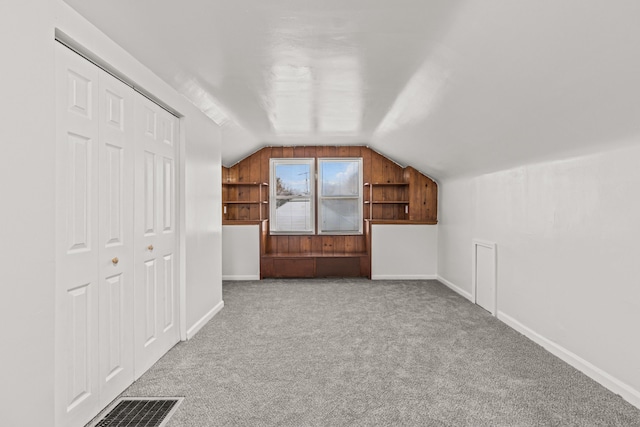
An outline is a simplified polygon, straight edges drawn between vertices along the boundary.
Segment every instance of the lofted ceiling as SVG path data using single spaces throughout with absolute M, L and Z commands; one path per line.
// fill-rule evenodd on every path
M 106 1 L 64 0 L 223 127 L 222 161 L 228 166 L 266 145 L 367 145 L 404 165 L 411 165 L 437 178 L 474 174 L 640 142 L 640 3 L 636 0 L 463 0 L 187 0 L 112 0 Z

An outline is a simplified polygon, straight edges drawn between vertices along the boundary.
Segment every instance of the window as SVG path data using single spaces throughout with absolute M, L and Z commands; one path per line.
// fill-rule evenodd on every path
M 363 225 L 362 210 L 363 203 L 362 196 L 362 158 L 325 158 L 318 159 L 319 175 L 318 218 L 320 234 L 361 234 Z
M 362 234 L 363 223 L 362 174 L 362 158 L 318 158 L 318 196 L 316 201 L 315 192 L 316 186 L 315 159 L 311 158 L 282 159 L 274 158 L 270 160 L 270 233 L 275 234 L 314 234 L 316 230 L 316 204 L 318 208 L 318 234 Z
M 315 186 L 314 159 L 270 159 L 270 231 L 274 234 L 313 234 L 315 230 L 314 192 Z

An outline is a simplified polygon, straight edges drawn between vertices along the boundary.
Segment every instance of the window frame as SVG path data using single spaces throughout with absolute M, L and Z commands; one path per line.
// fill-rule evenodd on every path
M 316 199 L 317 199 L 317 235 L 363 235 L 363 229 L 364 216 L 363 207 L 364 202 L 363 185 L 363 157 L 324 157 L 322 158 L 317 158 L 317 167 L 318 171 L 317 178 L 317 187 L 318 187 Z M 327 162 L 358 162 L 358 196 L 322 196 L 322 185 L 323 181 L 322 172 L 322 163 Z M 322 200 L 357 200 L 358 214 L 358 230 L 348 230 L 344 231 L 334 230 L 324 231 L 322 228 L 323 205 Z
M 316 187 L 315 158 L 270 158 L 269 206 L 269 233 L 275 235 L 316 235 Z M 310 195 L 302 199 L 310 199 L 310 210 L 309 214 L 311 225 L 310 229 L 300 231 L 296 230 L 276 230 L 278 224 L 276 220 L 277 200 L 292 199 L 293 197 L 277 196 L 276 173 L 276 167 L 279 165 L 309 165 L 309 189 Z

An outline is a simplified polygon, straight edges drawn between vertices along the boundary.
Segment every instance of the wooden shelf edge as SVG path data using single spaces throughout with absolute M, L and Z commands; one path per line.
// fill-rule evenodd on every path
M 222 225 L 259 225 L 268 220 L 226 220 L 222 219 Z
M 366 201 L 363 203 L 368 204 L 409 204 L 409 202 L 408 200 L 404 200 L 402 201 Z
M 438 223 L 437 220 L 395 220 L 373 219 L 365 219 L 365 221 L 371 224 L 388 224 L 411 225 L 435 225 Z

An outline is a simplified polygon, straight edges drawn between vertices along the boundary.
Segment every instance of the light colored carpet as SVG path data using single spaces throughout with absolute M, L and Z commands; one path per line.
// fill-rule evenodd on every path
M 640 411 L 620 398 L 436 281 L 369 281 L 364 279 L 269 280 L 250 282 L 225 282 L 223 289 L 225 308 L 190 341 L 179 344 L 125 392 L 124 396 L 186 396 L 184 401 L 167 426 L 609 426 L 640 426 Z

